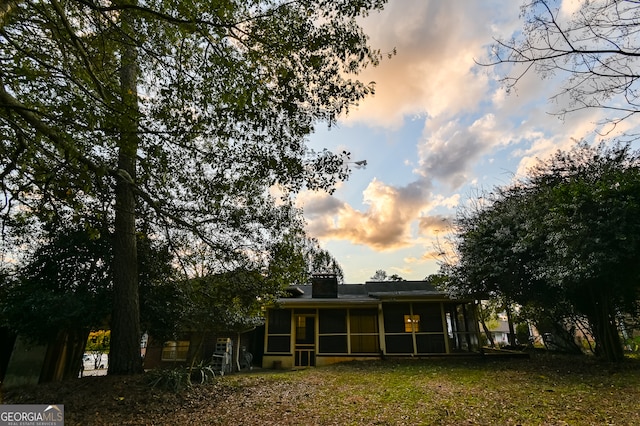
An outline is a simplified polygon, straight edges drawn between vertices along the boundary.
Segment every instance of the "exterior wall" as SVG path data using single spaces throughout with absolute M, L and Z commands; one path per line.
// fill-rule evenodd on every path
M 415 301 L 389 302 L 381 301 L 374 305 L 336 303 L 313 307 L 309 304 L 268 310 L 264 343 L 265 351 L 262 364 L 263 368 L 287 368 L 325 365 L 337 362 L 366 359 L 378 359 L 384 356 L 420 356 L 441 355 L 479 351 L 478 337 L 479 333 L 474 305 L 451 301 Z
M 263 357 L 262 368 L 277 369 L 290 369 L 294 368 L 294 359 L 293 355 L 264 355 Z
M 202 360 L 207 361 L 211 361 L 215 352 L 217 351 L 216 344 L 218 338 L 230 338 L 233 344 L 233 348 L 231 356 L 232 369 L 235 368 L 235 362 L 236 358 L 235 351 L 239 350 L 239 346 L 246 346 L 248 338 L 241 334 L 241 342 L 238 346 L 238 335 L 226 334 L 218 334 L 210 333 L 186 333 L 178 336 L 174 342 L 188 342 L 188 349 L 184 357 L 181 356 L 174 360 L 168 360 L 166 355 L 163 360 L 163 349 L 166 349 L 165 342 L 149 336 L 144 359 L 143 365 L 145 369 L 166 368 L 171 368 L 190 365 L 195 360 L 196 363 Z

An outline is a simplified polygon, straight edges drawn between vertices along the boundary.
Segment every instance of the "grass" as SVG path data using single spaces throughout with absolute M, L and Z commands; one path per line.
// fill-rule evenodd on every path
M 269 425 L 610 425 L 640 425 L 640 359 L 630 359 L 618 365 L 602 363 L 588 357 L 574 357 L 543 354 L 527 359 L 437 359 L 355 362 L 295 371 L 258 370 L 248 374 L 227 375 L 214 383 L 196 386 L 178 394 L 143 387 L 143 381 L 130 378 L 128 386 L 122 386 L 122 378 L 89 378 L 105 380 L 91 382 L 81 379 L 58 386 L 49 385 L 33 390 L 6 394 L 4 403 L 46 403 L 46 389 L 61 396 L 68 425 L 114 424 Z M 82 405 L 76 393 L 64 387 L 93 383 L 83 388 L 87 398 L 96 399 L 92 385 L 102 392 L 102 399 L 93 405 Z
M 361 425 L 366 424 L 413 425 L 426 424 L 489 424 L 493 425 L 522 424 L 594 425 L 617 424 L 640 425 L 640 362 L 631 360 L 619 366 L 597 363 L 593 359 L 556 356 L 546 356 L 528 360 L 444 360 L 440 359 L 350 363 L 271 376 L 270 380 L 277 382 L 290 382 L 294 388 L 302 383 L 313 389 L 313 398 L 300 398 L 289 401 L 289 410 L 297 418 L 304 418 L 311 424 Z M 237 381 L 250 388 L 252 380 L 242 377 Z

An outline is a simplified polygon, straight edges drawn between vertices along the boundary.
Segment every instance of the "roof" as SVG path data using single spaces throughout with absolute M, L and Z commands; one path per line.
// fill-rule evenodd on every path
M 288 297 L 278 299 L 280 304 L 317 303 L 323 304 L 350 303 L 376 304 L 382 300 L 422 300 L 429 299 L 442 300 L 449 299 L 447 293 L 437 290 L 431 283 L 424 281 L 387 281 L 383 282 L 367 282 L 363 284 L 349 284 L 337 285 L 337 298 L 312 298 L 312 285 L 293 285 L 287 288 Z

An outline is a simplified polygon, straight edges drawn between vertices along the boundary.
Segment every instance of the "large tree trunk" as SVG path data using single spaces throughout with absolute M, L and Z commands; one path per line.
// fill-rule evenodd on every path
M 137 49 L 130 39 L 126 39 L 126 34 L 131 34 L 133 20 L 127 11 L 123 11 L 122 16 L 124 39 L 121 61 L 120 80 L 121 88 L 122 114 L 119 121 L 120 133 L 118 160 L 118 173 L 115 192 L 115 228 L 113 252 L 114 292 L 113 314 L 111 324 L 111 344 L 108 374 L 136 374 L 142 372 L 140 345 L 141 335 L 139 313 L 138 278 L 135 215 L 136 203 L 134 189 L 136 170 L 136 156 L 139 140 L 138 132 L 139 112 L 137 89 Z
M 603 286 L 597 289 L 590 288 L 591 301 L 592 305 L 590 314 L 587 315 L 591 324 L 596 346 L 595 351 L 596 355 L 610 362 L 617 362 L 624 359 L 624 353 L 622 347 L 622 343 L 616 321 L 616 313 L 611 303 L 611 298 L 607 293 L 607 289 Z
M 510 303 L 509 302 L 505 302 L 505 310 L 507 317 L 508 327 L 509 331 L 508 338 L 509 344 L 512 348 L 516 346 L 516 336 L 513 321 Z

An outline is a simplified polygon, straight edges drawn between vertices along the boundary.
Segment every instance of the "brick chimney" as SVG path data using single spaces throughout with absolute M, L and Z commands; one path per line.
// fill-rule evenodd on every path
M 311 277 L 312 287 L 312 298 L 338 298 L 338 287 L 337 276 L 334 274 L 316 274 Z

